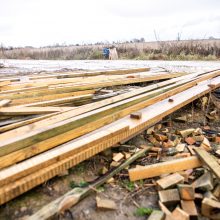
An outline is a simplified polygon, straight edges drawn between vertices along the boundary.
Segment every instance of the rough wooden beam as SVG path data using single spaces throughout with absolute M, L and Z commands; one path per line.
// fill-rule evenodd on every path
M 201 162 L 198 158 L 194 156 L 193 156 L 191 157 L 190 157 L 179 159 L 174 160 L 160 163 L 149 165 L 142 168 L 134 168 L 129 170 L 129 177 L 131 181 L 135 181 L 137 180 L 149 178 L 162 175 L 163 174 L 167 174 L 176 172 L 180 171 L 194 168 L 199 167 L 203 164 Z

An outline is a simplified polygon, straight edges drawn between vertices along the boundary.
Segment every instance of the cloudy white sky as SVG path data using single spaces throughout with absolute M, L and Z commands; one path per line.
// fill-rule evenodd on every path
M 181 39 L 203 38 L 213 36 L 220 39 L 220 0 L 0 0 L 0 42 L 7 46 L 41 46 L 66 43 L 66 44 L 87 43 L 93 43 L 99 41 L 121 41 L 144 37 L 146 41 L 155 41 L 154 29 L 157 35 L 160 40 L 171 40 L 176 39 L 177 33 L 181 33 Z

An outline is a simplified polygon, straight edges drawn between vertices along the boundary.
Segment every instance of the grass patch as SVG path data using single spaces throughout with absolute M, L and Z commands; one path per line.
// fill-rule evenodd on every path
M 143 216 L 150 215 L 153 211 L 153 209 L 151 208 L 140 207 L 139 209 L 138 207 L 134 214 L 136 216 Z
M 88 186 L 89 184 L 89 183 L 85 181 L 81 181 L 78 183 L 77 183 L 74 181 L 70 181 L 70 183 L 69 184 L 72 189 L 78 187 L 79 187 L 83 188 Z

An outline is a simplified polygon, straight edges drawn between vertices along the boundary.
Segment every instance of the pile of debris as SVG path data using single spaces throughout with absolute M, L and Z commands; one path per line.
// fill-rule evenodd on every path
M 161 209 L 166 215 L 166 219 L 197 219 L 199 209 L 202 215 L 211 219 L 220 219 L 220 158 L 220 132 L 210 130 L 209 126 L 205 126 L 203 130 L 200 128 L 175 131 L 172 127 L 168 128 L 163 128 L 161 124 L 158 125 L 147 130 L 147 139 L 150 143 L 147 145 L 149 146 L 153 145 L 150 150 L 148 157 L 155 157 L 165 162 L 158 163 L 146 166 L 139 166 L 129 170 L 129 176 L 131 181 L 160 176 L 161 178 L 155 182 L 158 190 L 159 200 L 159 205 Z M 163 219 L 162 214 L 160 219 Z

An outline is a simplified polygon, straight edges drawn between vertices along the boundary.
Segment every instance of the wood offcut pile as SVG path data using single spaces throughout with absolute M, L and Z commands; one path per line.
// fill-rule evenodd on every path
M 218 220 L 219 212 L 219 180 L 220 176 L 219 163 L 209 152 L 214 150 L 210 142 L 214 141 L 218 143 L 220 137 L 218 133 L 210 138 L 203 130 L 195 128 L 186 130 L 175 131 L 157 124 L 165 117 L 195 100 L 213 91 L 220 86 L 220 70 L 203 73 L 170 73 L 143 68 L 138 69 L 130 69 L 74 73 L 54 73 L 21 77 L 7 77 L 0 80 L 0 192 L 0 201 L 1 205 L 73 167 L 79 163 L 113 146 L 124 143 L 147 129 L 146 139 L 150 145 L 141 146 L 139 151 L 133 154 L 118 153 L 114 155 L 115 170 L 97 183 L 91 187 L 98 187 L 147 152 L 152 157 L 156 157 L 159 161 L 164 155 L 172 156 L 172 160 L 130 169 L 128 173 L 131 181 L 166 175 L 155 183 L 158 185 L 161 210 L 165 213 L 168 219 L 188 219 L 191 215 L 186 209 L 192 210 L 192 216 L 195 217 L 194 200 L 202 200 L 202 215 Z M 59 199 L 34 215 L 30 219 L 45 219 L 52 216 L 57 212 L 61 213 L 82 199 L 90 192 L 92 188 L 85 188 L 78 193 L 72 191 L 66 201 L 66 196 Z M 194 191 L 203 189 L 209 196 Z M 102 200 L 97 196 L 97 205 L 102 204 Z M 108 206 L 115 205 L 110 201 L 104 201 Z M 209 117 L 215 117 L 216 112 L 210 112 Z M 198 168 L 201 174 L 199 178 L 195 174 Z M 219 155 L 219 149 L 215 149 L 215 154 Z M 169 206 L 175 206 L 175 210 Z
M 198 128 L 192 128 L 184 130 L 174 130 L 173 127 L 165 127 L 159 124 L 147 130 L 146 135 L 147 145 L 142 145 L 143 148 L 151 146 L 148 154 L 148 158 L 157 158 L 157 160 L 162 160 L 162 162 L 144 166 L 138 165 L 128 171 L 130 180 L 134 181 L 156 177 L 153 181 L 158 191 L 159 201 L 159 206 L 163 214 L 160 219 L 168 219 L 172 220 L 179 219 L 198 219 L 199 216 L 204 216 L 209 218 L 207 219 L 220 219 L 220 136 L 220 132 L 210 130 L 208 126 L 204 126 L 204 129 Z

